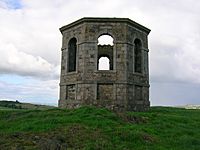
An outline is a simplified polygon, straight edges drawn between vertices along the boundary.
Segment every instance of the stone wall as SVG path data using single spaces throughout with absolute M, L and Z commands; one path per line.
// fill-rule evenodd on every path
M 147 111 L 150 105 L 149 98 L 149 80 L 148 57 L 148 48 L 147 37 L 150 30 L 126 18 L 83 18 L 60 29 L 63 36 L 61 68 L 60 87 L 60 93 L 59 106 L 65 108 L 70 108 L 79 107 L 83 105 L 92 105 L 109 108 L 118 111 L 128 110 L 135 111 Z M 68 69 L 69 64 L 68 63 L 70 49 L 68 44 L 73 37 L 77 42 L 76 60 L 76 66 L 75 71 L 69 72 Z M 135 72 L 134 58 L 135 52 L 135 46 L 134 42 L 137 38 L 141 43 L 141 67 L 141 72 Z M 99 57 L 104 55 L 109 57 L 111 64 L 110 70 L 98 70 L 98 61 Z M 98 37 L 104 34 L 112 36 L 114 40 L 114 45 L 98 45 Z

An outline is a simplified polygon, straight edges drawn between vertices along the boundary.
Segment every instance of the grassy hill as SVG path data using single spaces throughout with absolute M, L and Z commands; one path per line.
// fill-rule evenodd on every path
M 42 105 L 27 103 L 23 103 L 16 100 L 17 101 L 10 101 L 4 100 L 0 100 L 0 109 L 41 109 L 39 110 L 43 109 L 47 109 L 56 108 L 52 106 Z
M 149 112 L 138 112 L 116 113 L 101 108 L 87 107 L 83 107 L 75 110 L 57 109 L 48 109 L 44 110 L 34 109 L 29 110 L 27 109 L 4 109 L 0 110 L 0 150 L 36 150 L 40 149 L 45 150 L 60 150 L 71 149 L 118 150 L 128 150 L 126 149 L 135 150 L 145 150 L 143 149 L 154 150 L 200 150 L 200 110 L 189 110 L 181 108 L 156 107 L 152 107 Z

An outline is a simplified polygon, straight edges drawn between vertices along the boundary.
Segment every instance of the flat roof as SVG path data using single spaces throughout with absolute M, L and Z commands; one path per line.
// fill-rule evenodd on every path
M 94 17 L 86 17 L 82 18 L 69 24 L 64 26 L 60 28 L 60 31 L 63 32 L 63 31 L 79 24 L 86 22 L 104 23 L 106 22 L 110 23 L 108 22 L 113 23 L 117 22 L 120 23 L 126 23 L 136 27 L 141 30 L 144 31 L 149 34 L 149 33 L 151 30 L 142 25 L 141 25 L 138 23 L 128 18 L 106 18 L 96 17 L 98 18 Z

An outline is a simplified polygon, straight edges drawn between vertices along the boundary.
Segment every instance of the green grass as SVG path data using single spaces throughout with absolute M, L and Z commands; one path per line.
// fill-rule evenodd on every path
M 0 110 L 0 150 L 13 149 L 56 149 L 56 147 L 62 149 L 101 149 L 116 150 L 131 149 L 142 150 L 146 149 L 159 150 L 200 150 L 200 110 L 188 110 L 180 108 L 160 107 L 152 107 L 149 112 L 138 112 L 116 113 L 101 108 L 89 107 L 83 107 L 75 110 L 58 109 L 40 110 L 25 110 L 21 109 L 11 110 Z
M 12 110 L 12 108 L 11 108 L 0 106 L 0 110 Z

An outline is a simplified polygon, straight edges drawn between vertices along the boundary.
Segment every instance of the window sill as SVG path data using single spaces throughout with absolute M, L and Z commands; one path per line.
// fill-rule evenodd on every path
M 116 70 L 96 70 L 93 72 L 98 73 L 116 73 Z

